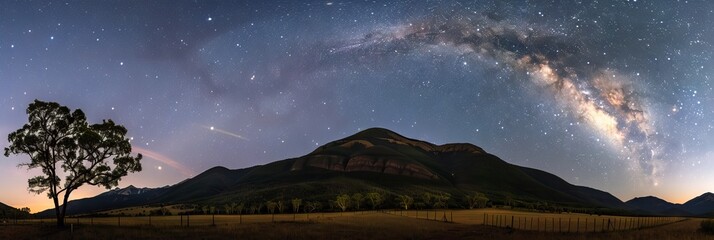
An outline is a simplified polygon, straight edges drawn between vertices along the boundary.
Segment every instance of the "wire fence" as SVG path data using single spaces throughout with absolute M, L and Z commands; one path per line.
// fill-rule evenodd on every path
M 69 217 L 65 218 L 65 225 L 99 225 L 122 226 L 155 226 L 178 227 L 207 226 L 226 225 L 256 223 L 287 222 L 305 222 L 325 220 L 330 220 L 338 218 L 345 218 L 379 212 L 377 211 L 360 211 L 358 212 L 340 212 L 318 213 L 301 213 L 289 214 L 285 213 L 279 214 L 245 214 L 241 215 L 237 214 L 233 215 L 222 214 L 182 215 L 154 216 L 107 216 Z M 56 225 L 56 219 L 51 219 L 33 219 L 13 220 L 4 224 L 25 224 Z
M 399 209 L 395 210 L 386 210 L 382 211 L 383 213 L 397 216 L 412 217 L 412 218 L 428 220 L 446 222 L 453 222 L 454 216 L 454 211 L 446 209 L 438 209 L 416 210 L 402 210 Z
M 685 220 L 687 218 L 677 217 L 631 217 L 609 216 L 577 217 L 566 216 L 564 217 L 548 217 L 524 216 L 497 214 L 491 214 L 483 213 L 483 225 L 523 230 L 547 232 L 598 232 L 615 231 L 632 230 L 660 226 Z
M 689 218 L 679 217 L 638 217 L 597 215 L 563 213 L 516 212 L 494 211 L 497 213 L 491 213 L 492 210 L 457 210 L 434 209 L 430 210 L 389 210 L 383 212 L 393 215 L 427 220 L 445 222 L 490 226 L 530 231 L 571 233 L 584 232 L 599 232 L 633 230 L 660 226 L 686 220 Z
M 249 223 L 294 222 L 305 222 L 336 219 L 350 221 L 350 217 L 368 214 L 386 214 L 432 221 L 490 226 L 531 231 L 568 233 L 617 231 L 632 230 L 655 227 L 682 221 L 688 219 L 681 217 L 637 217 L 615 216 L 603 216 L 580 214 L 568 214 L 512 212 L 485 210 L 459 210 L 439 209 L 417 210 L 395 210 L 388 210 L 343 212 L 315 213 L 271 214 L 215 215 L 206 214 L 202 215 L 139 216 L 69 217 L 65 219 L 65 225 L 99 225 L 122 226 L 154 226 L 179 227 L 229 225 Z M 56 219 L 22 219 L 0 221 L 0 224 L 27 224 L 56 225 Z

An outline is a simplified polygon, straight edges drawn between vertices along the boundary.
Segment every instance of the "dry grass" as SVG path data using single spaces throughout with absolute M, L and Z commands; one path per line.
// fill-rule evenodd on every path
M 98 214 L 117 215 L 129 215 L 127 216 L 145 215 L 153 211 L 158 211 L 162 207 L 152 206 L 142 206 L 138 207 L 131 207 L 116 209 L 105 211 L 98 212 Z M 189 211 L 193 211 L 193 208 L 189 208 L 185 209 L 181 208 L 181 205 L 171 205 L 166 207 L 172 215 L 175 215 Z M 221 211 L 224 209 L 220 209 Z
M 423 239 L 527 239 L 531 240 L 546 239 L 674 239 L 678 240 L 691 239 L 713 239 L 714 235 L 708 235 L 698 230 L 700 225 L 701 219 L 692 219 L 665 225 L 637 230 L 629 230 L 599 233 L 562 233 L 527 231 L 470 224 L 460 224 L 455 210 L 454 215 L 456 223 L 447 223 L 380 213 L 346 214 L 333 213 L 329 214 L 312 214 L 309 222 L 308 220 L 292 222 L 292 215 L 276 215 L 276 223 L 271 222 L 271 215 L 245 216 L 257 222 L 239 223 L 231 216 L 221 216 L 221 222 L 216 215 L 217 226 L 210 226 L 210 216 L 192 216 L 190 227 L 175 225 L 176 216 L 156 218 L 157 223 L 150 226 L 143 224 L 141 218 L 122 218 L 122 226 L 104 225 L 75 224 L 73 233 L 68 229 L 58 229 L 50 224 L 0 225 L 0 239 L 174 239 L 313 239 Z M 158 224 L 165 220 L 167 224 Z
M 501 209 L 476 209 L 474 210 L 429 210 L 415 211 L 417 210 L 391 212 L 391 214 L 408 217 L 441 221 L 452 221 L 455 223 L 478 225 L 486 225 L 536 231 L 549 232 L 589 232 L 618 231 L 645 228 L 668 224 L 684 220 L 684 218 L 674 217 L 631 217 L 583 214 L 575 213 L 550 213 L 530 212 Z

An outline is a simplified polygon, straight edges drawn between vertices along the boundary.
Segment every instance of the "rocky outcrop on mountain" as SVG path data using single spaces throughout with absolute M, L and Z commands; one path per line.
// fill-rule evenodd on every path
M 434 149 L 435 152 L 445 153 L 452 152 L 466 152 L 476 154 L 481 154 L 486 153 L 483 149 L 472 144 L 464 143 L 456 143 L 452 144 L 448 144 L 437 146 Z
M 373 128 L 352 136 L 321 147 L 309 154 L 296 160 L 291 169 L 293 171 L 298 171 L 307 167 L 311 167 L 344 172 L 374 172 L 428 179 L 440 179 L 439 174 L 427 168 L 419 158 L 432 160 L 437 159 L 440 154 L 457 153 L 482 154 L 486 153 L 483 149 L 472 144 L 460 143 L 437 145 L 422 141 L 407 138 L 385 129 Z
M 424 166 L 420 164 L 386 157 L 363 155 L 359 155 L 351 157 L 346 157 L 335 155 L 315 155 L 301 158 L 295 161 L 291 169 L 294 171 L 302 170 L 306 167 L 312 167 L 325 169 L 334 171 L 347 172 L 359 172 L 357 171 L 384 173 L 388 174 L 408 176 L 427 179 L 438 179 L 438 175 L 430 171 Z
M 136 188 L 135 186 L 131 185 L 125 188 L 116 188 L 102 194 L 103 195 L 111 196 L 112 195 L 125 195 L 123 196 L 130 195 L 135 195 L 144 193 L 155 189 L 150 188 L 145 188 L 147 187 L 141 188 Z

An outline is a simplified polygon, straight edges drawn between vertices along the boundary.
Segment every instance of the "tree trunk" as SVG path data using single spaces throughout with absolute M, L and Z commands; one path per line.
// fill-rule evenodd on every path
M 58 223 L 58 227 L 64 227 L 66 212 L 68 197 L 71 191 L 69 190 L 68 189 L 65 193 L 64 197 L 61 211 L 59 211 L 57 223 Z
M 67 200 L 66 197 L 62 206 L 62 208 L 58 217 L 58 226 L 60 227 L 64 227 L 66 213 L 67 201 Z
M 58 201 L 57 196 L 53 196 L 53 201 L 55 206 L 56 220 L 57 218 L 56 224 L 57 222 L 57 227 L 64 227 L 64 216 L 59 212 L 61 211 L 60 208 Z

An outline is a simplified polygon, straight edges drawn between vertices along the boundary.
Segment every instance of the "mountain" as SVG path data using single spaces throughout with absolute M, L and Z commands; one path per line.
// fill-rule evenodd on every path
M 30 214 L 27 214 L 29 213 L 19 211 L 18 209 L 5 204 L 0 202 L 0 222 L 4 221 L 3 220 L 3 219 L 7 219 L 18 218 L 18 217 L 23 218 Z
M 160 195 L 166 190 L 166 187 L 162 188 L 137 188 L 132 185 L 125 188 L 118 188 L 105 192 L 93 197 L 73 200 L 69 201 L 66 210 L 68 215 L 90 213 L 113 209 L 126 207 L 143 205 Z M 55 217 L 55 209 L 52 208 L 36 213 L 36 216 L 43 217 Z
M 683 208 L 688 211 L 697 215 L 714 216 L 714 193 L 708 192 L 699 196 L 688 201 L 683 204 Z
M 693 214 L 685 210 L 681 204 L 677 204 L 671 203 L 659 198 L 652 196 L 642 197 L 634 198 L 626 202 L 626 204 L 644 213 L 649 214 L 661 215 L 676 216 L 688 216 Z
M 627 205 L 643 213 L 650 214 L 673 216 L 705 216 L 709 217 L 714 216 L 714 194 L 710 192 L 707 192 L 686 202 L 683 204 L 677 204 L 671 203 L 656 197 L 651 196 L 635 198 L 626 202 Z
M 125 188 L 116 188 L 112 190 L 106 192 L 99 195 L 97 196 L 123 196 L 136 195 L 146 193 L 155 189 L 149 188 L 136 188 L 135 186 L 131 185 Z
M 342 139 L 328 143 L 303 156 L 237 170 L 232 170 L 222 167 L 214 167 L 192 178 L 171 186 L 159 189 L 139 189 L 132 186 L 124 189 L 115 189 L 92 198 L 77 200 L 68 203 L 68 214 L 86 213 L 107 209 L 152 204 L 196 203 L 201 204 L 221 204 L 232 202 L 262 203 L 272 199 L 288 199 L 296 197 L 312 201 L 322 201 L 324 206 L 338 194 L 375 191 L 383 193 L 390 200 L 401 194 L 413 195 L 418 202 L 425 193 L 446 194 L 451 196 L 449 203 L 450 207 L 464 207 L 463 196 L 477 192 L 484 193 L 496 204 L 514 201 L 519 204 L 547 203 L 551 206 L 566 206 L 580 208 L 625 209 L 631 208 L 609 193 L 595 189 L 573 185 L 554 175 L 540 170 L 513 165 L 472 144 L 462 143 L 438 145 L 405 137 L 389 130 L 380 128 L 371 128 Z M 397 204 L 387 201 L 384 207 L 390 207 Z

